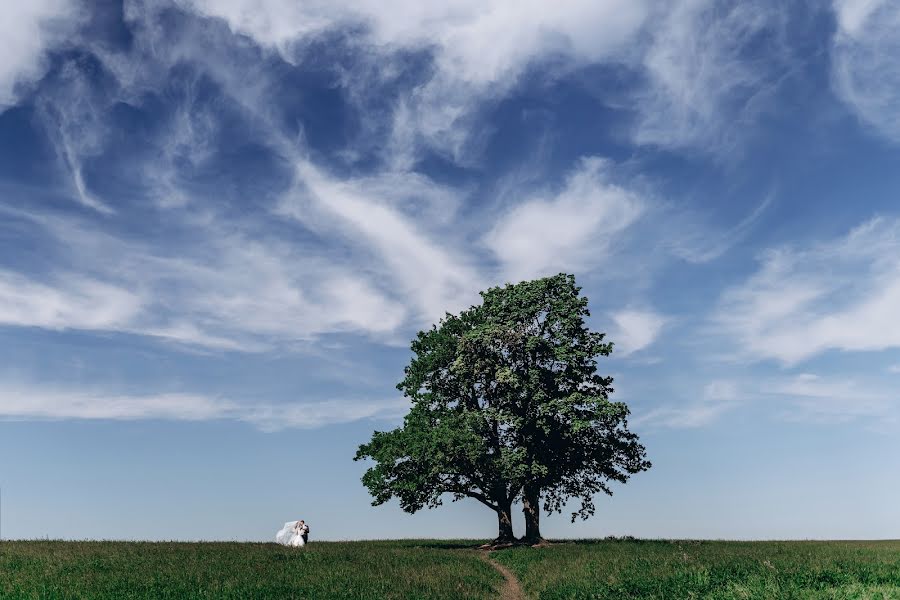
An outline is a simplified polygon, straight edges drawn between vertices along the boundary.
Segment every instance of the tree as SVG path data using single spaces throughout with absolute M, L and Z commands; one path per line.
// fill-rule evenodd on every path
M 413 513 L 424 507 L 432 508 L 441 505 L 444 494 L 451 494 L 454 501 L 467 497 L 476 499 L 496 512 L 498 520 L 498 543 L 514 540 L 511 514 L 513 501 L 520 489 L 511 469 L 517 462 L 509 457 L 510 449 L 501 444 L 499 436 L 501 421 L 486 395 L 478 393 L 477 386 L 456 365 L 463 337 L 478 326 L 478 310 L 474 308 L 457 316 L 448 314 L 439 326 L 419 333 L 411 345 L 415 357 L 405 369 L 405 378 L 397 386 L 413 403 L 402 427 L 388 432 L 375 432 L 370 442 L 359 447 L 355 460 L 371 458 L 377 463 L 363 475 L 363 483 L 374 497 L 373 504 L 377 506 L 396 496 L 404 511 Z
M 440 505 L 445 493 L 454 499 L 475 498 L 498 513 L 498 542 L 512 541 L 511 508 L 515 499 L 521 499 L 526 522 L 526 541 L 540 541 L 540 510 L 561 512 L 571 498 L 580 500 L 580 507 L 571 517 L 589 518 L 594 512 L 593 496 L 600 491 L 611 495 L 610 481 L 626 482 L 631 475 L 650 468 L 644 447 L 627 427 L 628 406 L 610 400 L 612 378 L 597 375 L 597 356 L 608 356 L 613 348 L 602 333 L 591 332 L 584 322 L 590 311 L 572 275 L 561 275 L 490 289 L 482 294 L 482 303 L 456 315 L 447 315 L 438 325 L 418 334 L 411 347 L 414 355 L 398 387 L 413 403 L 402 427 L 388 432 L 376 432 L 370 442 L 359 447 L 355 460 L 370 458 L 376 462 L 362 477 L 377 506 L 395 496 L 407 512 Z

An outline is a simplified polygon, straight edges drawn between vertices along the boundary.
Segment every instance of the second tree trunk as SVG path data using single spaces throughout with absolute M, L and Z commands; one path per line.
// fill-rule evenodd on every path
M 539 488 L 533 487 L 526 487 L 523 492 L 523 514 L 525 519 L 526 531 L 523 540 L 530 543 L 536 543 L 542 540 L 540 529 L 540 492 Z

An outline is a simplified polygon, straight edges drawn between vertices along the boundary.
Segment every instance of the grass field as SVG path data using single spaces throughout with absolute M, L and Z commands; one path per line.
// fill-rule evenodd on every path
M 472 547 L 475 542 L 405 541 L 314 543 L 303 549 L 284 548 L 273 544 L 78 542 L 0 542 L 0 598 L 87 598 L 110 599 L 149 598 L 306 598 L 378 599 L 497 598 L 504 578 Z M 651 598 L 660 599 L 900 599 L 900 542 L 715 542 L 610 540 L 593 542 L 561 542 L 545 548 L 517 548 L 493 552 L 490 557 L 508 567 L 519 579 L 529 599 L 561 599 Z
M 495 558 L 515 572 L 528 596 L 543 599 L 601 599 L 624 598 L 669 599 L 684 598 L 707 599 L 900 599 L 900 542 L 710 542 L 658 541 L 600 541 L 592 543 L 565 543 L 539 549 L 521 548 L 496 553 Z
M 336 598 L 356 600 L 494 598 L 503 578 L 474 551 L 464 551 L 455 542 L 383 542 L 313 543 L 301 550 L 272 544 L 226 543 L 36 542 L 0 542 L 0 599 L 47 599 L 86 598 L 107 600 L 208 598 L 213 599 L 325 599 Z

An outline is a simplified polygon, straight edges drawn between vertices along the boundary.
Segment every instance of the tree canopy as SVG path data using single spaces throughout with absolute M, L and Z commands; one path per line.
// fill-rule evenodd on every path
M 571 499 L 580 501 L 571 519 L 590 517 L 595 511 L 594 496 L 599 492 L 611 494 L 610 482 L 626 482 L 631 475 L 650 468 L 645 449 L 627 426 L 628 407 L 623 403 L 610 401 L 612 378 L 597 374 L 597 357 L 610 355 L 613 345 L 587 327 L 588 301 L 580 292 L 573 275 L 563 274 L 482 291 L 482 303 L 456 315 L 448 314 L 437 325 L 418 334 L 411 346 L 413 356 L 398 387 L 413 404 L 401 427 L 387 432 L 374 432 L 371 441 L 359 447 L 355 460 L 372 459 L 375 463 L 362 477 L 377 506 L 395 497 L 406 512 L 439 506 L 447 493 L 455 500 L 472 497 L 498 513 L 498 541 L 512 541 L 511 509 L 514 501 L 521 500 L 526 520 L 526 540 L 540 540 L 539 511 L 562 512 Z

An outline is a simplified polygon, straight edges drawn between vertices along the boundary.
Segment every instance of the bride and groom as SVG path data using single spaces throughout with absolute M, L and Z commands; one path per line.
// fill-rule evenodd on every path
M 276 535 L 276 542 L 287 546 L 302 547 L 308 543 L 309 527 L 304 520 L 286 522 L 284 526 Z

